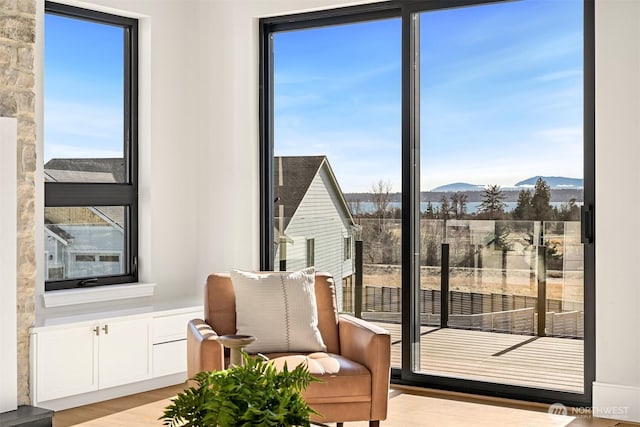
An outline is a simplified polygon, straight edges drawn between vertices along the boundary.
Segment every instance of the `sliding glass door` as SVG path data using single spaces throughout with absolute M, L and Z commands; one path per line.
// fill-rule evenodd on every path
M 583 4 L 580 0 L 552 1 L 520 1 L 417 13 L 416 30 L 419 34 L 420 161 L 420 320 L 420 360 L 417 371 L 422 374 L 584 394 L 584 252 L 581 240 L 581 207 L 585 204 L 584 189 L 583 109 L 584 101 Z
M 416 1 L 381 3 L 262 20 L 261 83 L 261 158 L 262 196 L 261 265 L 262 269 L 291 270 L 312 266 L 332 273 L 336 279 L 339 309 L 379 324 L 392 334 L 392 378 L 395 382 L 570 404 L 590 403 L 593 374 L 593 74 L 593 3 L 589 0 L 525 0 L 514 2 L 454 0 L 447 2 Z

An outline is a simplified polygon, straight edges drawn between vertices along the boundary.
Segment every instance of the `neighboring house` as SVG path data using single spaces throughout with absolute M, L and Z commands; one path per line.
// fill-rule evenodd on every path
M 45 207 L 45 280 L 59 280 L 77 277 L 88 277 L 122 274 L 124 267 L 124 230 L 125 208 L 118 206 L 105 206 L 101 207 Z M 53 159 L 45 164 L 45 182 L 124 182 L 123 159 L 105 159 Z
M 326 156 L 274 157 L 274 208 L 275 267 L 291 271 L 315 265 L 316 270 L 331 273 L 336 281 L 339 308 L 342 308 L 342 282 L 351 280 L 354 273 L 354 244 L 353 231 L 357 227 Z

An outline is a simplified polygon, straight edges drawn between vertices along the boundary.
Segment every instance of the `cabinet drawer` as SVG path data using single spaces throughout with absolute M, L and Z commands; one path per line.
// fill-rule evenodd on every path
M 202 313 L 198 312 L 187 313 L 156 317 L 153 320 L 153 344 L 185 339 L 186 337 L 187 325 L 188 321 L 197 318 L 201 318 Z
M 178 373 L 187 371 L 187 361 L 186 340 L 180 340 L 176 341 L 153 345 L 153 376 L 156 377 Z

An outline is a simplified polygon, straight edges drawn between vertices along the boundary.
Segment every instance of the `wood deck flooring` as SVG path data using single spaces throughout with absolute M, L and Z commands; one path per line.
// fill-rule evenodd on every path
M 422 327 L 420 345 L 421 373 L 466 379 L 578 393 L 583 393 L 583 340 L 549 337 L 540 338 L 523 335 L 519 335 L 447 328 Z M 375 322 L 391 333 L 392 348 L 391 361 L 393 367 L 401 367 L 401 324 Z

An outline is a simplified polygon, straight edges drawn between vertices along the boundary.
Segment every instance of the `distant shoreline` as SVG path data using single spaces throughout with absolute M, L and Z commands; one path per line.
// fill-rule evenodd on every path
M 354 214 L 370 214 L 375 212 L 376 208 L 374 202 L 360 202 L 359 208 L 359 212 L 351 212 Z M 466 212 L 468 214 L 472 214 L 477 213 L 481 202 L 468 202 Z M 517 202 L 505 202 L 506 206 L 504 210 L 506 212 L 510 212 L 517 206 Z M 401 208 L 401 202 L 391 201 L 388 206 L 390 209 Z M 427 212 L 427 204 L 430 202 L 420 202 L 420 212 Z M 558 208 L 567 202 L 550 202 L 550 206 Z M 432 202 L 433 209 L 440 209 L 440 202 Z M 576 202 L 576 205 L 581 206 L 583 202 Z
M 420 199 L 421 203 L 425 203 L 430 202 L 439 204 L 443 197 L 449 199 L 455 193 L 463 194 L 467 196 L 467 203 L 482 202 L 484 198 L 484 191 L 472 191 L 450 192 L 440 192 L 426 191 L 420 193 Z M 571 199 L 575 199 L 576 203 L 580 205 L 584 202 L 584 193 L 583 189 L 551 189 L 551 201 L 552 205 L 555 203 L 568 203 Z M 345 199 L 348 203 L 357 201 L 367 203 L 373 202 L 374 198 L 374 194 L 370 192 L 361 192 L 357 193 L 344 193 Z M 521 190 L 509 190 L 502 190 L 505 203 L 517 202 L 519 194 Z M 401 203 L 402 198 L 402 193 L 397 192 L 395 193 L 389 193 L 389 202 Z M 534 189 L 529 189 L 532 193 Z

